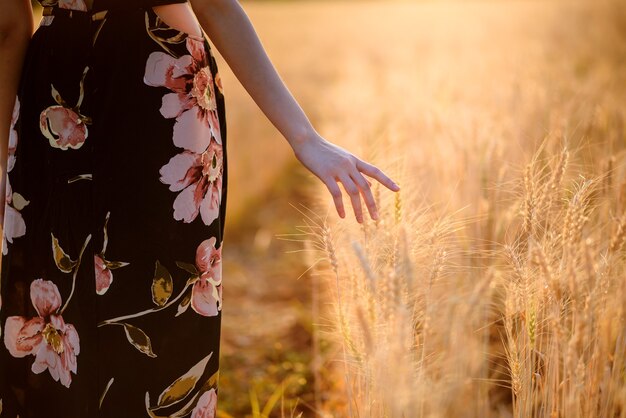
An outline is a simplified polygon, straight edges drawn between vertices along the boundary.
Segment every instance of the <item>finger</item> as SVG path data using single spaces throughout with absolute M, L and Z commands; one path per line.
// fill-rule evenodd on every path
M 391 190 L 396 191 L 400 190 L 400 187 L 392 180 L 381 170 L 375 166 L 364 161 L 357 159 L 356 167 L 360 171 L 377 180 L 382 184 Z
M 353 173 L 351 173 L 351 177 L 359 188 L 366 204 L 371 217 L 375 220 L 378 219 L 378 212 L 376 206 L 375 200 L 372 194 L 370 187 L 371 183 L 365 179 L 365 178 L 359 171 L 355 169 Z
M 345 190 L 350 197 L 355 215 L 358 222 L 361 223 L 363 222 L 362 208 L 361 205 L 359 189 L 349 175 L 342 173 L 339 178 L 342 183 Z
M 338 214 L 341 218 L 345 218 L 345 211 L 342 198 L 342 193 L 338 185 L 335 180 L 331 178 L 324 182 L 333 198 Z

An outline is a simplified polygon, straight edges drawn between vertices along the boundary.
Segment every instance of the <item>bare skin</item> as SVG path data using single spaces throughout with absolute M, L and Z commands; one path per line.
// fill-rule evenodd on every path
M 357 157 L 343 148 L 327 140 L 317 133 L 304 112 L 282 80 L 270 60 L 249 18 L 237 0 L 191 0 L 190 4 L 174 4 L 155 7 L 155 11 L 169 26 L 197 36 L 205 32 L 243 86 L 266 116 L 290 144 L 297 159 L 324 183 L 331 194 L 339 216 L 346 218 L 342 194 L 338 184 L 340 182 L 350 198 L 357 222 L 363 222 L 361 195 L 373 220 L 379 217 L 371 189 L 371 182 L 364 175 L 374 179 L 393 191 L 399 191 L 399 186 L 377 167 Z M 2 164 L 2 179 L 5 179 L 9 127 L 16 89 L 25 49 L 33 27 L 30 3 L 26 0 L 9 0 L 4 5 L 0 20 L 0 153 Z M 4 211 L 5 192 L 1 189 L 0 200 L 0 211 Z
M 24 57 L 28 43 L 33 31 L 33 19 L 31 5 L 29 0 L 12 0 L 3 3 L 0 15 L 0 216 L 0 221 L 4 218 L 4 213 L 6 189 L 6 174 L 8 151 L 8 143 L 11 118 Z M 0 222 L 0 231 L 2 230 L 2 223 Z

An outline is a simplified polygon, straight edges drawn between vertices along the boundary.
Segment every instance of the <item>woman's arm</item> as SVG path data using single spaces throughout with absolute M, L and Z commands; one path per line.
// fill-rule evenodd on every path
M 4 218 L 4 214 L 6 187 L 6 174 L 9 132 L 12 114 L 22 66 L 24 57 L 29 40 L 32 34 L 34 25 L 30 0 L 5 0 L 2 5 L 2 13 L 0 13 L 0 221 Z M 0 230 L 2 226 L 2 222 L 0 222 Z
M 341 192 L 337 184 L 339 180 L 350 197 L 357 220 L 362 223 L 362 212 L 359 193 L 361 193 L 372 217 L 377 218 L 375 202 L 370 189 L 370 183 L 360 174 L 362 172 L 379 181 L 391 190 L 398 191 L 399 187 L 378 168 L 361 160 L 344 149 L 322 138 L 315 130 L 302 109 L 284 84 L 266 53 L 247 15 L 237 0 L 191 0 L 191 4 L 204 30 L 243 86 L 268 118 L 287 140 L 292 147 L 298 160 L 323 181 L 332 195 L 339 215 L 345 217 Z

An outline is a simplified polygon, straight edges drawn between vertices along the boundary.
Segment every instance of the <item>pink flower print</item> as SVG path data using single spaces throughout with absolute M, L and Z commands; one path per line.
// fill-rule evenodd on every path
M 103 258 L 98 255 L 94 255 L 95 268 L 96 272 L 96 290 L 97 294 L 102 295 L 108 290 L 113 280 L 112 270 L 108 269 Z
M 19 99 L 20 98 L 16 97 L 13 110 L 11 121 L 11 126 L 9 136 L 8 147 L 8 151 L 7 172 L 9 172 L 13 169 L 15 162 L 15 154 L 18 142 L 18 134 L 15 126 L 19 117 L 20 109 L 20 104 Z
M 201 275 L 194 284 L 192 289 L 191 306 L 198 314 L 205 316 L 216 316 L 221 309 L 222 301 L 222 282 L 221 245 L 219 250 L 215 248 L 216 240 L 215 236 L 211 238 L 203 241 L 198 247 L 196 253 L 196 266 Z
M 5 206 L 5 211 L 3 225 L 3 243 L 2 252 L 5 256 L 8 252 L 8 243 L 13 243 L 14 239 L 25 235 L 26 231 L 26 225 L 22 215 L 17 209 L 12 206 L 10 206 L 13 202 L 12 198 L 7 195 L 7 203 Z M 9 188 L 10 184 L 7 184 L 7 188 Z
M 214 80 L 209 65 L 203 40 L 186 37 L 186 46 L 190 54 L 175 58 L 163 52 L 158 51 L 151 53 L 146 63 L 144 79 L 145 84 L 156 87 L 166 87 L 172 91 L 163 97 L 160 112 L 166 118 L 176 118 L 173 134 L 173 142 L 177 146 L 198 154 L 204 152 L 213 137 L 218 144 L 222 144 L 215 94 Z
M 40 127 L 43 134 L 49 141 L 51 146 L 65 150 L 69 148 L 78 149 L 83 145 L 88 134 L 87 128 L 78 114 L 71 109 L 59 105 L 46 108 L 40 115 Z
M 110 261 L 105 258 L 105 254 L 108 244 L 109 238 L 107 230 L 110 216 L 110 211 L 107 212 L 103 229 L 104 239 L 102 251 L 98 254 L 94 254 L 95 275 L 96 285 L 96 292 L 99 296 L 105 294 L 109 288 L 113 280 L 113 275 L 112 270 L 129 265 L 129 262 Z
M 26 224 L 20 211 L 29 203 L 23 196 L 18 193 L 13 193 L 8 173 L 12 170 L 15 164 L 16 160 L 15 154 L 18 141 L 18 134 L 15 126 L 19 117 L 20 105 L 19 99 L 16 96 L 11 122 L 11 126 L 9 135 L 7 167 L 5 202 L 5 209 L 3 223 L 2 252 L 5 256 L 8 252 L 8 243 L 13 243 L 13 239 L 25 235 L 26 231 Z
M 197 403 L 191 414 L 191 418 L 214 418 L 216 414 L 217 404 L 217 395 L 216 390 L 212 388 L 202 394 Z
M 37 312 L 38 316 L 29 320 L 20 316 L 11 316 L 7 318 L 5 323 L 4 344 L 12 356 L 20 358 L 29 355 L 35 355 L 35 360 L 31 367 L 32 372 L 37 374 L 41 373 L 47 369 L 55 381 L 60 381 L 64 386 L 69 387 L 72 381 L 70 371 L 77 374 L 77 362 L 76 357 L 80 351 L 78 334 L 73 325 L 65 323 L 61 315 L 54 313 L 60 308 L 62 300 L 57 287 L 52 281 L 37 279 L 32 282 L 30 288 L 31 301 Z
M 58 5 L 59 8 L 66 9 L 81 11 L 87 11 L 87 7 L 85 2 L 83 1 L 85 0 L 59 0 Z
M 196 153 L 192 151 L 185 151 L 172 157 L 169 162 L 160 169 L 161 183 L 168 184 L 171 191 L 180 192 L 174 201 L 173 206 L 175 219 L 190 223 L 200 214 L 203 222 L 208 225 L 218 218 L 222 196 L 223 160 L 223 147 L 212 140 L 207 149 L 200 153 Z
M 86 125 L 91 123 L 91 119 L 81 114 L 80 109 L 84 96 L 84 81 L 90 67 L 86 67 L 83 72 L 82 78 L 79 84 L 80 91 L 78 100 L 76 106 L 72 107 L 65 102 L 58 91 L 51 85 L 52 96 L 57 104 L 49 107 L 43 110 L 40 115 L 40 129 L 43 135 L 48 139 L 51 146 L 63 150 L 67 150 L 68 148 L 77 149 L 81 147 L 85 141 L 88 135 L 88 130 Z M 74 5 L 77 2 L 69 2 Z
M 128 262 L 110 261 L 105 259 L 103 253 L 94 255 L 95 272 L 96 282 L 96 293 L 99 295 L 104 295 L 112 284 L 113 278 L 112 270 L 118 268 L 123 267 L 129 264 Z

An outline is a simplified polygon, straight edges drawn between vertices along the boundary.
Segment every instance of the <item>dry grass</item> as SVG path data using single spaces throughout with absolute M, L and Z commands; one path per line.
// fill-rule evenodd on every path
M 322 132 L 387 170 L 403 187 L 398 195 L 376 187 L 381 219 L 360 224 L 336 217 L 327 192 L 320 184 L 318 204 L 302 226 L 316 269 L 319 341 L 332 341 L 337 350 L 324 353 L 315 367 L 334 370 L 334 376 L 320 384 L 317 406 L 320 417 L 626 417 L 626 286 L 623 248 L 626 237 L 625 105 L 626 89 L 626 9 L 617 2 L 513 3 L 380 3 L 363 6 L 340 26 L 345 55 L 336 63 L 350 75 L 334 85 L 333 114 L 323 121 Z M 326 17 L 334 25 L 334 13 Z

